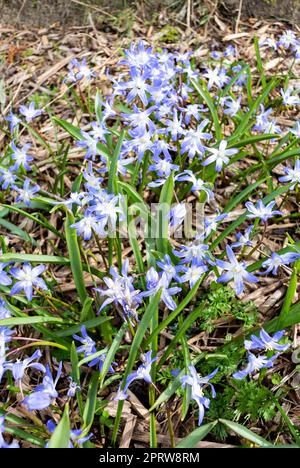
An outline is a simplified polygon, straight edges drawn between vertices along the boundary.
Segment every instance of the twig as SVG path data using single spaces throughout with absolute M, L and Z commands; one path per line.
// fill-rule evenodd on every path
M 241 17 L 243 2 L 243 0 L 240 0 L 238 14 L 235 27 L 235 33 L 238 33 L 239 25 Z

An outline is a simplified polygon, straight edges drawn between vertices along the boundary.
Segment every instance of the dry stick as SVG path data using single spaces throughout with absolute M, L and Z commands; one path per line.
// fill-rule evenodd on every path
M 235 27 L 235 31 L 236 35 L 238 33 L 239 25 L 241 17 L 242 10 L 243 0 L 240 0 L 238 14 L 236 23 Z
M 191 0 L 187 0 L 187 29 L 190 30 L 191 22 Z

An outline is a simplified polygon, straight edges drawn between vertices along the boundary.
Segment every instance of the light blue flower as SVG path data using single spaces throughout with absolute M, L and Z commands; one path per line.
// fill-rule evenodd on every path
M 212 155 L 207 158 L 206 159 L 201 165 L 206 166 L 214 162 L 216 163 L 215 167 L 218 173 L 221 171 L 224 165 L 228 165 L 231 156 L 237 153 L 238 153 L 238 149 L 234 148 L 225 149 L 227 148 L 227 146 L 228 142 L 226 140 L 222 140 L 219 145 L 219 148 L 207 148 L 207 151 L 211 153 Z
M 272 337 L 262 328 L 259 333 L 259 337 L 255 335 L 251 335 L 250 340 L 245 340 L 244 345 L 246 350 L 250 351 L 251 350 L 265 350 L 267 351 L 274 350 L 282 352 L 287 350 L 291 346 L 288 344 L 279 344 L 279 342 L 283 336 L 285 332 L 284 330 L 276 332 Z
M 32 368 L 40 371 L 44 373 L 46 372 L 45 366 L 37 362 L 32 362 L 41 358 L 42 354 L 40 350 L 38 348 L 31 357 L 28 357 L 23 360 L 17 360 L 13 363 L 14 362 L 7 362 L 6 364 L 6 368 L 12 372 L 13 377 L 17 383 L 21 382 L 24 376 L 25 370 L 28 368 Z
M 226 245 L 226 250 L 227 256 L 229 261 L 216 260 L 216 265 L 222 269 L 228 270 L 227 272 L 222 274 L 217 280 L 217 282 L 226 282 L 233 281 L 235 290 L 237 295 L 241 294 L 244 290 L 244 281 L 253 282 L 258 282 L 259 280 L 252 274 L 247 271 L 245 262 L 239 262 L 235 256 L 230 246 Z
M 188 385 L 191 389 L 191 398 L 197 402 L 199 408 L 199 412 L 198 425 L 201 426 L 205 413 L 205 409 L 208 409 L 210 405 L 210 399 L 204 396 L 203 390 L 206 385 L 210 385 L 212 393 L 212 398 L 215 398 L 216 394 L 214 386 L 209 381 L 215 376 L 219 369 L 216 369 L 210 374 L 204 377 L 199 376 L 196 369 L 193 365 L 189 365 L 188 367 L 189 371 L 189 374 L 182 376 L 180 379 L 183 388 Z
M 29 179 L 25 179 L 23 186 L 24 187 L 19 187 L 15 185 L 12 185 L 12 187 L 18 194 L 16 200 L 18 202 L 22 202 L 27 206 L 31 206 L 31 202 L 32 198 L 34 198 L 35 194 L 39 192 L 41 188 L 37 185 L 30 186 L 30 181 Z
M 125 385 L 123 389 L 120 388 L 114 400 L 122 400 L 128 398 L 127 390 L 132 383 L 136 380 L 143 380 L 148 383 L 152 383 L 152 379 L 151 374 L 152 363 L 156 361 L 158 357 L 152 357 L 152 351 L 148 351 L 145 355 L 142 355 L 143 364 L 139 366 L 137 370 L 128 375 Z
M 19 111 L 25 118 L 28 123 L 32 121 L 35 118 L 39 116 L 43 113 L 43 110 L 37 109 L 35 109 L 35 104 L 36 103 L 32 102 L 28 105 L 30 106 L 21 105 L 19 109 Z
M 181 282 L 189 282 L 190 287 L 191 289 L 202 276 L 204 273 L 208 271 L 208 267 L 201 261 L 196 260 L 198 259 L 193 259 L 191 265 L 182 267 L 182 272 L 183 270 L 184 274 L 181 278 Z
M 12 133 L 15 127 L 16 128 L 18 126 L 21 121 L 21 119 L 15 114 L 11 111 L 9 115 L 4 119 L 10 123 L 10 132 Z
M 27 154 L 27 152 L 31 146 L 31 144 L 29 143 L 25 144 L 20 148 L 16 146 L 15 142 L 12 142 L 10 146 L 11 146 L 12 152 L 12 158 L 15 162 L 12 168 L 14 170 L 16 170 L 22 167 L 27 171 L 31 171 L 31 167 L 28 163 L 32 161 L 33 161 L 33 157 L 31 155 Z
M 294 168 L 285 167 L 284 170 L 286 174 L 286 175 L 279 178 L 279 182 L 284 182 L 293 183 L 292 187 L 291 185 L 291 190 L 293 190 L 300 182 L 300 159 L 296 160 Z M 299 138 L 300 136 L 300 122 L 299 124 Z
M 295 252 L 288 252 L 284 254 L 278 254 L 274 251 L 271 255 L 271 257 L 263 262 L 262 265 L 263 268 L 268 268 L 261 274 L 267 274 L 271 272 L 275 275 L 276 275 L 280 266 L 287 265 L 296 261 L 300 258 L 300 254 Z
M 178 286 L 170 287 L 170 278 L 164 271 L 160 276 L 152 266 L 148 271 L 146 275 L 146 284 L 148 290 L 141 293 L 141 296 L 146 297 L 156 295 L 161 290 L 161 294 L 160 298 L 167 308 L 171 310 L 175 310 L 176 304 L 172 296 L 177 294 L 182 290 Z
M 44 290 L 48 290 L 47 286 L 44 280 L 40 276 L 46 269 L 45 265 L 41 265 L 33 267 L 28 263 L 24 263 L 22 268 L 13 267 L 10 271 L 11 275 L 18 281 L 11 287 L 10 295 L 12 296 L 21 292 L 23 290 L 28 301 L 32 301 L 33 291 L 33 287 Z
M 281 211 L 277 210 L 273 210 L 274 205 L 275 207 L 276 201 L 272 201 L 266 205 L 265 206 L 262 200 L 258 200 L 257 204 L 255 205 L 251 202 L 246 202 L 245 205 L 248 211 L 247 216 L 249 218 L 258 218 L 265 222 L 269 219 L 276 215 L 280 215 L 284 214 Z
M 62 372 L 62 362 L 60 362 L 57 372 L 56 378 L 54 379 L 51 373 L 50 368 L 47 364 L 46 369 L 46 373 L 43 379 L 42 384 L 36 387 L 34 392 L 29 395 L 23 400 L 23 404 L 28 407 L 29 411 L 38 410 L 42 410 L 46 408 L 50 405 L 52 401 L 58 397 L 58 393 L 56 389 L 57 384 Z
M 253 244 L 252 240 L 250 238 L 254 225 L 250 225 L 245 231 L 243 235 L 241 232 L 236 234 L 236 237 L 237 241 L 232 244 L 231 243 L 231 248 L 235 248 L 248 246 L 252 246 Z
M 274 367 L 273 366 L 274 362 L 280 354 L 280 353 L 275 354 L 271 357 L 269 359 L 266 355 L 262 355 L 256 356 L 249 352 L 248 355 L 248 361 L 247 365 L 244 369 L 233 374 L 233 378 L 240 380 L 251 374 L 255 372 L 259 372 L 261 369 Z
M 12 284 L 12 280 L 8 274 L 5 270 L 5 268 L 10 264 L 8 263 L 4 263 L 0 262 L 0 284 L 4 286 L 8 286 Z

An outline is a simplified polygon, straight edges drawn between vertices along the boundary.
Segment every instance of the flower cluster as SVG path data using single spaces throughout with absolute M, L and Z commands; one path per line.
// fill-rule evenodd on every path
M 271 368 L 278 356 L 289 348 L 290 344 L 280 344 L 279 342 L 282 338 L 285 332 L 284 330 L 276 332 L 272 337 L 262 328 L 259 333 L 259 337 L 255 335 L 251 335 L 251 339 L 244 342 L 244 346 L 248 353 L 248 362 L 245 368 L 233 374 L 234 379 L 242 379 L 247 376 L 266 368 Z M 258 350 L 267 352 L 267 354 L 254 355 L 251 351 Z M 271 352 L 278 351 L 275 353 Z

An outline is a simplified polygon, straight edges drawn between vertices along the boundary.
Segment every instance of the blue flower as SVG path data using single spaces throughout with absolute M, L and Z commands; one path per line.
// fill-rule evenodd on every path
M 28 396 L 23 400 L 23 404 L 28 407 L 29 411 L 36 410 L 41 410 L 46 408 L 50 405 L 52 400 L 58 397 L 58 393 L 56 389 L 56 386 L 61 375 L 62 369 L 62 362 L 60 362 L 55 380 L 54 380 L 48 365 L 46 367 L 46 373 L 43 379 L 42 384 L 36 387 L 34 392 Z
M 171 296 L 178 294 L 182 289 L 178 287 L 170 287 L 170 283 L 171 279 L 164 271 L 160 276 L 152 266 L 148 271 L 146 275 L 146 284 L 148 291 L 141 292 L 141 296 L 146 297 L 152 296 L 157 294 L 161 289 L 161 301 L 163 301 L 167 308 L 171 310 L 175 310 L 176 304 L 174 300 Z
M 202 157 L 205 151 L 206 147 L 203 145 L 202 140 L 210 140 L 213 136 L 209 133 L 203 131 L 209 123 L 209 119 L 204 119 L 197 127 L 195 130 L 193 129 L 187 131 L 181 144 L 181 154 L 187 153 L 189 158 L 193 159 L 197 153 L 200 157 Z
M 253 126 L 253 130 L 258 131 L 265 131 L 265 130 L 269 124 L 269 116 L 273 113 L 273 109 L 271 108 L 265 110 L 263 103 L 260 106 L 260 115 L 259 113 L 256 117 L 256 123 L 254 127 Z
M 152 383 L 151 372 L 152 363 L 156 361 L 158 357 L 152 357 L 152 351 L 148 351 L 145 355 L 142 355 L 141 359 L 143 360 L 143 364 L 139 366 L 137 370 L 128 375 L 125 385 L 123 389 L 120 388 L 114 400 L 126 399 L 128 396 L 126 392 L 129 387 L 133 381 L 138 380 L 143 380 L 148 383 Z
M 264 205 L 263 201 L 259 199 L 256 205 L 256 206 L 251 202 L 246 202 L 245 205 L 248 211 L 247 216 L 249 218 L 258 218 L 265 222 L 269 219 L 273 217 L 275 215 L 282 215 L 283 213 L 278 210 L 273 210 L 274 205 L 275 207 L 276 201 L 271 201 L 268 205 Z
M 72 378 L 73 377 L 69 377 L 69 386 L 68 390 L 67 395 L 69 398 L 73 398 L 76 394 L 77 391 L 81 391 L 81 389 L 80 385 L 75 382 Z
M 15 143 L 13 142 L 11 143 L 12 153 L 12 158 L 15 162 L 12 168 L 14 170 L 18 169 L 21 167 L 28 171 L 32 170 L 28 163 L 32 161 L 33 161 L 33 157 L 27 154 L 27 152 L 31 146 L 30 142 L 26 144 L 21 148 L 17 147 Z
M 12 336 L 15 332 L 14 330 L 10 330 L 10 329 L 4 326 L 0 326 L 0 350 L 4 350 L 5 352 L 6 347 L 6 343 L 10 342 L 12 340 Z
M 296 261 L 300 258 L 300 254 L 295 252 L 290 252 L 283 254 L 278 254 L 274 251 L 271 255 L 271 257 L 263 262 L 262 265 L 263 268 L 267 268 L 264 272 L 263 274 L 267 274 L 271 272 L 275 275 L 276 275 L 279 267 L 284 265 L 288 265 Z
M 225 58 L 226 57 L 234 57 L 236 54 L 236 50 L 235 46 L 231 45 L 227 46 L 223 54 Z
M 234 117 L 239 111 L 241 107 L 241 101 L 242 97 L 241 96 L 236 100 L 235 100 L 231 97 L 227 98 L 225 102 L 226 109 L 225 107 L 224 113 L 225 115 L 229 115 L 230 117 Z
M 0 284 L 4 286 L 8 286 L 12 284 L 12 280 L 9 276 L 7 272 L 4 269 L 10 264 L 8 263 L 4 263 L 0 262 Z
M 226 149 L 228 144 L 226 140 L 222 140 L 219 145 L 219 148 L 207 148 L 208 153 L 209 152 L 213 154 L 207 158 L 202 164 L 202 165 L 206 166 L 214 162 L 216 162 L 216 166 L 215 167 L 218 172 L 222 171 L 223 165 L 228 165 L 230 159 L 229 157 L 237 153 L 238 153 L 238 149 L 234 148 Z
M 0 298 L 0 320 L 11 317 L 11 313 L 8 308 L 7 305 L 6 301 L 4 299 Z
M 204 219 L 205 236 L 207 237 L 208 236 L 213 232 L 217 230 L 219 222 L 220 222 L 227 218 L 228 214 L 229 213 L 222 213 L 224 214 L 219 214 L 210 216 L 206 216 Z
M 92 68 L 89 67 L 85 58 L 80 61 L 82 62 L 76 61 L 75 65 L 77 69 L 76 78 L 77 80 L 86 79 L 89 81 L 94 77 L 96 76 L 96 75 Z
M 119 64 L 126 65 L 131 68 L 131 67 L 135 67 L 143 69 L 148 65 L 149 66 L 155 61 L 154 56 L 151 48 L 145 48 L 145 44 L 141 39 L 137 44 L 132 43 L 130 46 L 130 49 L 124 51 L 125 56 L 126 57 L 120 60 Z
M 287 175 L 280 177 L 278 181 L 283 182 L 293 183 L 292 187 L 291 185 L 291 190 L 293 190 L 300 182 L 300 161 L 298 158 L 295 163 L 294 170 L 293 168 L 285 167 L 284 170 Z M 300 136 L 300 123 L 298 123 L 299 125 L 299 138 Z
M 197 372 L 197 371 L 193 365 L 188 366 L 189 374 L 182 376 L 180 380 L 184 389 L 187 384 L 191 387 L 191 398 L 197 402 L 199 408 L 199 412 L 198 425 L 201 425 L 204 417 L 205 409 L 208 409 L 210 405 L 210 401 L 209 398 L 205 397 L 203 392 L 204 386 L 208 384 L 211 388 L 212 392 L 212 398 L 215 398 L 216 394 L 214 387 L 209 381 L 215 376 L 219 369 L 215 369 L 210 375 L 204 377 L 200 377 Z
M 244 233 L 245 234 L 239 233 L 237 233 L 236 236 L 237 241 L 231 245 L 232 248 L 236 248 L 240 247 L 251 246 L 253 245 L 253 243 L 250 238 L 250 236 L 252 232 L 254 226 L 252 225 L 248 227 Z
M 297 43 L 297 41 L 295 33 L 291 30 L 287 30 L 282 34 L 278 42 L 279 45 L 285 47 L 283 48 L 288 49 L 293 46 Z
M 191 191 L 196 193 L 196 191 L 200 192 L 202 191 L 206 193 L 208 201 L 213 198 L 214 198 L 214 195 L 212 191 L 209 187 L 209 183 L 205 182 L 200 178 L 199 177 L 197 178 L 195 174 L 190 170 L 185 170 L 185 171 L 177 175 L 175 178 L 176 181 L 181 181 L 181 182 L 185 181 L 191 183 L 192 183 Z
M 246 376 L 265 368 L 269 368 L 273 367 L 274 361 L 276 360 L 280 353 L 275 354 L 271 357 L 269 359 L 266 355 L 262 355 L 256 356 L 249 352 L 248 355 L 248 361 L 247 365 L 244 369 L 233 374 L 233 378 L 240 380 L 246 377 Z
M 106 277 L 102 278 L 108 288 L 106 289 L 95 288 L 95 290 L 101 295 L 107 297 L 102 304 L 99 311 L 100 312 L 103 308 L 112 303 L 119 304 L 123 309 L 125 315 L 129 318 L 133 317 L 137 319 L 137 315 L 136 310 L 142 299 L 140 291 L 135 289 L 133 285 L 133 278 L 128 275 L 128 267 L 129 263 L 127 259 L 123 264 L 121 275 L 111 266 L 110 271 L 112 278 Z
M 12 133 L 14 129 L 15 128 L 16 128 L 21 121 L 21 119 L 11 111 L 9 115 L 6 117 L 6 121 L 10 122 L 10 132 Z
M 76 142 L 77 147 L 86 148 L 86 153 L 85 158 L 94 160 L 97 155 L 99 155 L 99 150 L 98 145 L 99 141 L 88 133 L 82 130 L 80 131 L 82 138 Z
M 237 295 L 241 294 L 244 290 L 244 281 L 253 282 L 258 282 L 259 280 L 252 274 L 247 271 L 245 262 L 238 262 L 230 246 L 226 245 L 226 251 L 229 262 L 221 260 L 216 260 L 216 265 L 222 269 L 228 270 L 227 272 L 222 274 L 217 280 L 217 282 L 228 282 L 233 280 L 235 290 Z
M 178 114 L 177 110 L 173 110 L 173 118 L 171 119 L 166 119 L 165 123 L 167 127 L 166 130 L 170 134 L 173 141 L 179 140 L 177 139 L 186 132 L 182 125 L 182 117 L 181 113 L 178 120 Z M 188 143 L 184 143 L 187 145 L 188 147 Z
M 83 218 L 79 221 L 73 224 L 69 227 L 76 229 L 77 235 L 80 236 L 82 235 L 83 239 L 86 241 L 90 240 L 94 231 L 97 234 L 101 236 L 105 236 L 104 227 L 102 223 L 104 216 L 100 216 L 92 214 L 86 211 Z
M 166 178 L 173 172 L 171 171 L 177 171 L 179 168 L 179 166 L 172 163 L 170 158 L 166 158 L 162 159 L 160 157 L 153 155 L 152 159 L 156 163 L 154 164 L 149 165 L 148 170 L 151 171 L 156 171 L 158 176 Z
M 33 368 L 42 372 L 45 373 L 46 371 L 45 367 L 40 363 L 34 362 L 33 361 L 40 359 L 42 355 L 41 351 L 38 348 L 31 357 L 27 357 L 22 361 L 17 359 L 14 363 L 10 362 L 6 362 L 6 369 L 11 370 L 14 378 L 17 383 L 20 383 L 24 376 L 25 370 L 28 368 Z
M 169 255 L 167 254 L 166 254 L 161 262 L 161 260 L 160 260 L 156 262 L 157 266 L 163 270 L 169 277 L 171 279 L 175 279 L 176 281 L 180 281 L 180 278 L 178 274 L 182 269 L 182 267 L 180 266 L 174 266 Z
M 43 265 L 32 267 L 29 263 L 25 263 L 22 268 L 13 267 L 10 271 L 11 275 L 18 280 L 11 288 L 10 295 L 12 296 L 21 292 L 23 290 L 28 301 L 32 301 L 33 291 L 33 287 L 44 290 L 48 289 L 45 282 L 42 278 L 38 277 L 45 271 L 46 267 Z
M 275 333 L 272 338 L 264 329 L 261 329 L 258 337 L 252 334 L 250 340 L 245 340 L 244 345 L 246 350 L 250 351 L 251 350 L 265 350 L 267 351 L 274 350 L 282 352 L 287 350 L 291 346 L 288 344 L 280 344 L 278 343 L 284 335 L 285 331 L 279 331 Z
M 148 99 L 146 94 L 150 89 L 150 85 L 145 82 L 150 78 L 149 72 L 142 72 L 135 67 L 131 67 L 130 70 L 131 79 L 126 82 L 120 83 L 121 89 L 130 90 L 127 96 L 127 100 L 130 104 L 136 97 L 139 97 L 143 104 L 147 107 Z
M 285 104 L 287 106 L 294 106 L 300 104 L 300 101 L 299 96 L 295 95 L 291 95 L 292 91 L 289 87 L 285 92 L 282 88 L 280 91 L 282 98 L 283 104 Z
M 182 245 L 180 251 L 173 251 L 174 255 L 182 259 L 180 263 L 189 263 L 195 259 L 195 260 L 199 261 L 204 260 L 208 258 L 208 252 L 209 248 L 208 245 L 204 244 L 200 242 L 194 242 L 186 246 Z
M 156 129 L 156 127 L 150 116 L 155 110 L 157 106 L 150 106 L 148 109 L 144 110 L 139 109 L 134 103 L 132 107 L 134 112 L 129 114 L 127 112 L 126 114 L 122 113 L 121 115 L 126 123 L 128 123 L 131 127 L 135 128 L 139 131 L 144 132 L 147 128 L 153 133 Z
M 204 273 L 208 271 L 208 267 L 201 261 L 196 260 L 198 259 L 193 259 L 193 260 L 190 266 L 186 267 L 182 267 L 184 274 L 181 278 L 181 282 L 189 282 L 190 288 L 192 288 L 198 280 L 199 279 L 201 278 Z
M 38 185 L 30 186 L 30 181 L 31 180 L 27 179 L 24 182 L 23 187 L 19 187 L 15 185 L 12 185 L 12 187 L 18 194 L 17 198 L 16 199 L 17 202 L 23 202 L 26 206 L 30 206 L 31 204 L 31 199 L 34 198 L 35 194 L 39 192 L 40 188 Z
M 19 109 L 19 112 L 23 115 L 25 116 L 26 122 L 30 122 L 35 118 L 39 116 L 43 113 L 43 111 L 39 109 L 35 109 L 35 105 L 34 102 L 31 102 L 28 107 L 24 105 L 21 105 Z
M 0 167 L 0 174 L 1 172 L 0 178 L 0 182 L 2 182 L 2 189 L 5 190 L 15 183 L 15 182 L 17 178 L 15 174 L 14 173 L 14 167 L 12 166 L 8 168 L 4 168 Z
M 81 346 L 80 346 L 76 349 L 77 353 L 84 353 L 84 357 L 86 357 L 96 353 L 95 341 L 88 335 L 87 331 L 85 326 L 81 326 L 81 331 L 82 337 L 76 334 L 73 335 L 73 338 L 81 343 Z

